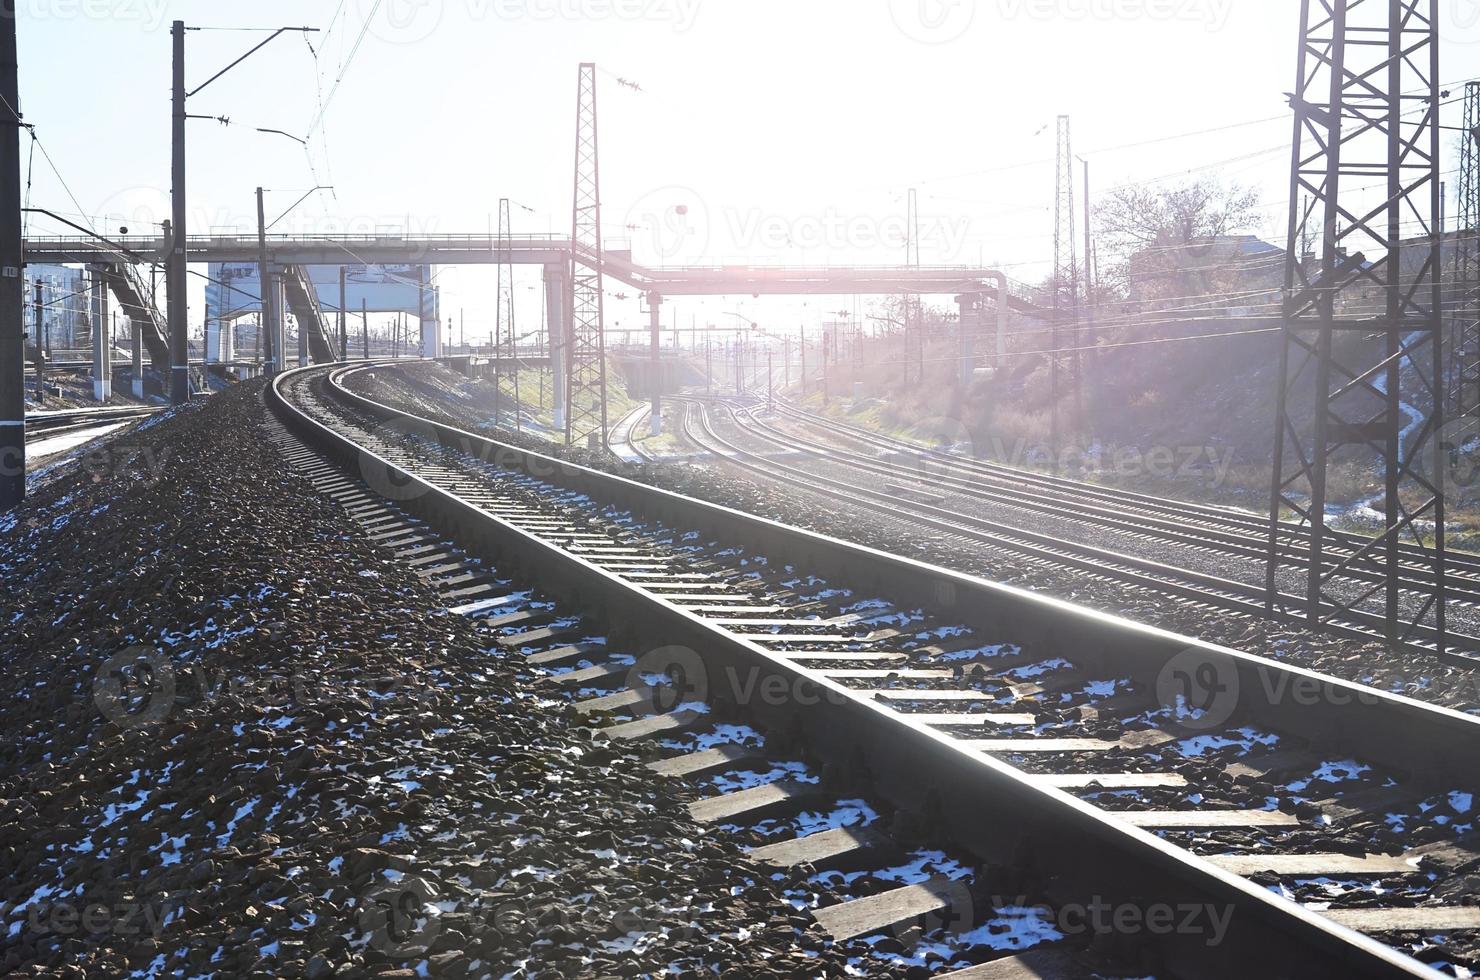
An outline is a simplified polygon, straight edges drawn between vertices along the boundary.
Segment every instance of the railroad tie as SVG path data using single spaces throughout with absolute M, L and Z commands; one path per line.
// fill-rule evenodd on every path
M 549 679 L 558 684 L 566 686 L 603 686 L 608 681 L 619 682 L 624 679 L 630 670 L 630 665 L 618 663 L 606 663 L 586 668 L 581 668 L 551 675 Z
M 1285 854 L 1240 854 L 1211 855 L 1206 860 L 1225 871 L 1244 876 L 1268 872 L 1283 877 L 1362 876 L 1382 876 L 1415 872 L 1416 868 L 1402 858 L 1383 855 L 1367 855 L 1359 856 L 1335 853 Z
M 892 852 L 898 849 L 881 835 L 866 828 L 845 828 L 832 829 L 785 841 L 756 847 L 748 851 L 748 857 L 754 861 L 780 868 L 788 868 L 806 864 L 819 869 L 833 869 L 841 860 L 856 861 L 866 852 L 872 855 L 882 851 Z
M 654 715 L 598 729 L 597 734 L 612 740 L 631 741 L 683 730 L 692 726 L 703 714 L 699 712 L 689 711 L 677 711 L 664 714 Z
M 1078 980 L 1094 972 L 1082 963 L 1068 950 L 1057 946 L 1032 949 L 1022 954 L 975 965 L 964 969 L 936 975 L 936 980 Z
M 944 878 L 937 878 L 924 883 L 908 885 L 814 910 L 813 917 L 826 932 L 838 941 L 873 934 L 919 917 L 950 908 L 953 902 L 964 895 L 966 886 Z
M 673 778 L 682 778 L 696 776 L 720 769 L 760 760 L 759 756 L 751 749 L 735 744 L 726 744 L 712 748 L 686 753 L 670 758 L 647 763 L 647 768 L 658 775 Z
M 528 655 L 526 661 L 532 665 L 543 666 L 583 657 L 587 657 L 607 650 L 603 643 L 588 642 L 559 646 Z M 629 668 L 623 667 L 624 671 Z
M 785 780 L 760 785 L 694 801 L 688 807 L 691 818 L 700 823 L 716 823 L 737 819 L 753 820 L 779 811 L 800 808 L 806 801 L 816 798 L 819 793 L 818 786 L 811 784 Z

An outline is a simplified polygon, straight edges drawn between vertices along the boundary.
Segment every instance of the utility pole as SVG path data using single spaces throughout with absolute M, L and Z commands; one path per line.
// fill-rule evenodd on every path
M 190 390 L 187 338 L 187 262 L 186 155 L 185 151 L 186 93 L 184 77 L 185 67 L 185 23 L 177 19 L 172 25 L 172 152 L 171 179 L 172 233 L 166 265 L 167 317 L 171 366 L 170 393 L 171 405 L 182 405 L 190 400 Z
M 367 301 L 362 298 L 362 359 L 368 360 L 370 356 L 370 347 L 368 318 Z
M 259 335 L 266 362 L 265 374 L 271 378 L 279 370 L 275 331 L 274 300 L 265 234 L 264 195 L 263 187 L 258 186 L 256 190 L 256 200 L 258 227 L 258 256 L 259 288 L 261 299 L 261 323 Z
M 705 342 L 705 365 L 706 387 L 706 395 L 711 401 L 713 396 L 713 378 L 711 348 L 711 339 L 706 333 Z
M 768 345 L 767 354 L 767 379 L 768 411 L 774 411 L 773 363 L 773 358 L 774 352 Z
M 18 114 L 19 98 L 15 0 L 0 0 L 0 92 L 6 117 L 1 119 L 0 150 L 0 511 L 12 509 L 23 500 L 25 491 L 24 374 L 24 312 L 23 245 L 21 233 L 21 172 L 19 135 L 22 124 Z
M 339 267 L 339 300 L 338 325 L 340 356 L 342 360 L 348 360 L 347 337 L 346 304 L 346 271 L 344 266 Z
M 800 395 L 802 400 L 805 400 L 807 392 L 806 352 L 805 326 L 799 327 L 800 383 Z
M 166 235 L 169 247 L 166 266 L 167 319 L 171 367 L 170 388 L 171 404 L 180 405 L 190 400 L 190 382 L 188 356 L 186 176 L 185 124 L 187 120 L 186 99 L 202 90 L 281 34 L 289 31 L 307 33 L 318 32 L 319 28 L 299 27 L 280 28 L 188 93 L 185 86 L 185 35 L 187 28 L 182 20 L 172 22 L 172 35 L 171 226 Z M 274 337 L 274 352 L 268 356 L 283 358 L 282 337 Z M 265 294 L 261 299 L 265 307 L 269 300 Z M 259 199 L 259 231 L 261 226 Z
M 830 397 L 828 364 L 832 346 L 831 341 L 832 335 L 824 326 L 822 341 L 822 384 L 823 406 L 827 405 Z

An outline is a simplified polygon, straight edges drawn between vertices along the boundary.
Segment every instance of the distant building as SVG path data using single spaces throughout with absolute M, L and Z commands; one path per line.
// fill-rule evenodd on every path
M 1144 312 L 1179 311 L 1198 316 L 1242 316 L 1273 315 L 1278 312 L 1285 265 L 1285 250 L 1251 235 L 1226 235 L 1148 248 L 1132 255 L 1128 264 L 1128 298 Z
M 28 346 L 35 344 L 38 336 L 49 349 L 73 349 L 88 346 L 92 340 L 88 314 L 87 280 L 82 269 L 50 264 L 28 263 L 24 269 L 25 289 L 23 315 L 23 328 L 27 335 Z M 37 331 L 35 319 L 36 284 L 39 280 L 41 284 L 41 329 Z

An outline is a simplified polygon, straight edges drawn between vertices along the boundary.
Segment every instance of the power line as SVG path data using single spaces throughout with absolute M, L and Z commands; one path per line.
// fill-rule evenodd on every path
M 370 27 L 384 0 L 375 0 L 374 5 L 366 18 L 346 59 L 341 66 L 329 94 L 309 128 L 307 135 L 312 136 L 321 123 L 327 110 L 337 92 L 342 81 L 353 62 Z

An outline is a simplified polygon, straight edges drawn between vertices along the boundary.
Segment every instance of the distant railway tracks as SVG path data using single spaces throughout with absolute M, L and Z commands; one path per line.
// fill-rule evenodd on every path
M 1034 922 L 1051 947 L 1033 960 L 1046 976 L 1084 976 L 1086 956 L 1117 955 L 1135 976 L 1437 976 L 1424 962 L 1464 960 L 1455 939 L 1480 928 L 1480 910 L 1455 899 L 1455 882 L 1480 856 L 1460 834 L 1480 783 L 1480 719 L 1377 692 L 597 472 L 411 416 L 349 392 L 338 380 L 353 368 L 311 368 L 280 375 L 268 399 L 323 486 L 377 538 L 444 591 L 456 612 L 485 618 L 504 646 L 547 668 L 603 737 L 648 749 L 654 776 L 700 782 L 713 792 L 691 808 L 695 818 L 756 843 L 751 858 L 796 882 L 788 914 L 804 909 L 840 941 L 887 934 L 928 967 L 992 946 L 990 938 Z M 915 875 L 849 877 L 847 869 L 914 868 Z M 1117 920 L 1076 930 L 1096 908 Z M 874 809 L 894 808 L 893 820 L 868 820 Z M 531 586 L 555 604 L 528 604 Z M 963 969 L 963 979 L 1003 974 Z
M 127 406 L 123 407 L 83 409 L 28 413 L 24 424 L 29 437 L 52 436 L 110 424 L 137 420 L 158 412 L 157 408 L 142 406 Z
M 990 544 L 1030 560 L 1116 581 L 1253 617 L 1267 615 L 1262 575 L 1267 523 L 1232 509 L 1181 502 L 1069 480 L 917 446 L 777 403 L 777 412 L 788 420 L 823 429 L 833 441 L 779 428 L 754 407 L 681 397 L 684 436 L 701 448 L 750 472 L 967 539 Z M 1331 633 L 1366 639 L 1383 639 L 1384 617 L 1376 610 L 1340 610 L 1328 603 L 1323 627 Z M 1452 552 L 1447 588 L 1451 603 L 1480 604 L 1480 559 Z M 1136 554 L 1133 547 L 1148 543 L 1216 562 L 1216 573 Z M 1355 596 L 1376 589 L 1382 577 L 1358 562 L 1346 568 L 1339 585 Z M 1405 562 L 1403 580 L 1411 602 L 1421 602 L 1434 585 L 1428 570 L 1412 559 Z M 1451 628 L 1447 645 L 1458 662 L 1473 664 L 1476 660 L 1460 651 L 1480 651 L 1480 638 Z M 1051 518 L 1060 530 L 1045 530 L 1001 519 L 1003 511 Z M 1298 564 L 1303 530 L 1287 524 L 1281 544 Z M 1086 543 L 1062 529 L 1067 525 L 1104 531 L 1111 543 Z M 1435 646 L 1433 628 L 1419 629 L 1410 647 L 1432 650 Z M 734 427 L 734 435 L 721 432 L 710 417 L 711 411 Z M 1333 570 L 1350 555 L 1328 554 L 1325 566 Z M 1300 607 L 1295 594 L 1287 593 L 1282 604 L 1287 610 Z M 998 520 L 972 508 L 980 505 L 995 507 Z M 1287 621 L 1304 624 L 1306 619 L 1279 613 Z M 641 417 L 628 417 L 623 423 L 640 424 Z

